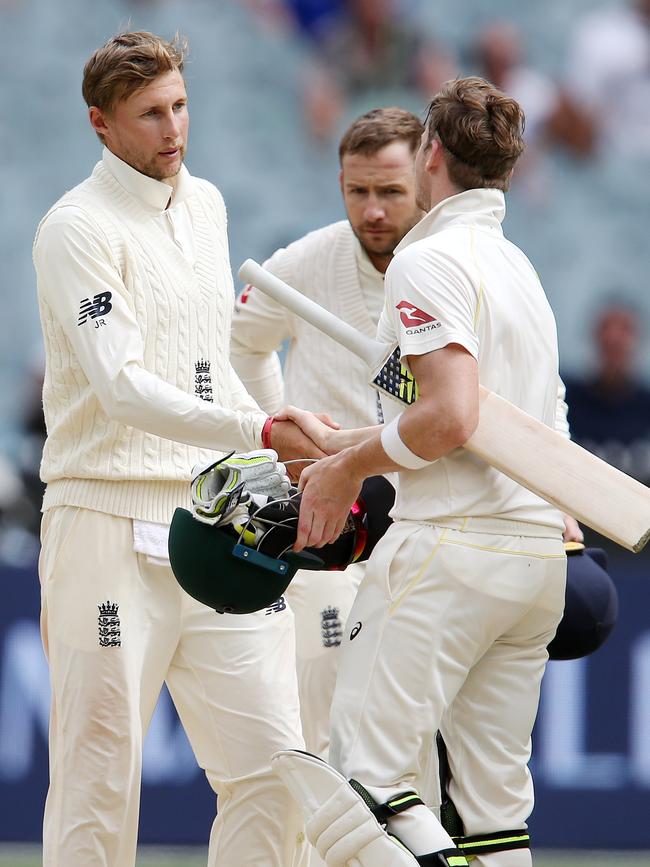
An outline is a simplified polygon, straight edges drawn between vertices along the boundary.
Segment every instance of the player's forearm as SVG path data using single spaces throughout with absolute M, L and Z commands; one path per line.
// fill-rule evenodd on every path
M 356 446 L 360 446 L 379 436 L 381 429 L 380 424 L 362 428 L 342 430 L 329 430 L 324 433 L 327 437 L 324 450 L 328 454 L 333 455 Z
M 465 404 L 462 400 L 451 399 L 448 403 L 437 400 L 428 400 L 422 396 L 419 400 L 402 413 L 398 425 L 399 436 L 408 449 L 424 460 L 432 462 L 455 449 L 463 446 L 471 436 L 478 424 L 478 403 Z
M 399 436 L 403 443 L 414 455 L 431 463 L 461 445 L 471 436 L 475 426 L 469 418 L 459 418 L 452 414 L 444 415 L 418 401 L 401 414 L 398 423 Z M 332 440 L 350 435 L 351 443 L 340 452 L 350 472 L 361 479 L 376 475 L 403 470 L 404 466 L 394 460 L 388 455 L 382 442 L 383 425 L 351 431 L 334 431 L 331 436 Z
M 231 358 L 232 366 L 247 389 L 262 409 L 270 415 L 278 411 L 284 406 L 284 386 L 281 366 L 279 358 L 276 352 L 264 353 L 243 351 L 241 348 L 233 347 Z
M 381 443 L 381 426 L 364 430 L 372 432 L 365 439 L 347 448 L 338 455 L 350 476 L 357 479 L 360 484 L 369 476 L 397 472 L 403 468 L 390 458 L 386 453 Z
M 124 366 L 116 378 L 110 381 L 100 377 L 93 377 L 95 391 L 106 414 L 114 420 L 167 439 L 205 448 L 223 451 L 235 450 L 244 451 L 261 446 L 261 432 L 266 416 L 251 403 L 240 408 L 224 408 L 191 395 L 162 380 L 134 362 Z

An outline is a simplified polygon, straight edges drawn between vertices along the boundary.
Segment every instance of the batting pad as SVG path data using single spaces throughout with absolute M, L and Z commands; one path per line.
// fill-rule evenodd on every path
M 361 797 L 341 774 L 324 761 L 308 753 L 294 750 L 276 752 L 271 759 L 272 770 L 282 781 L 302 808 L 305 817 L 307 837 L 329 867 L 417 867 L 418 861 L 398 840 L 385 832 Z

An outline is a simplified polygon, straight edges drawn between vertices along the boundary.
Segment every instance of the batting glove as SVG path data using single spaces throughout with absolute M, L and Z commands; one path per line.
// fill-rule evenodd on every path
M 283 499 L 287 497 L 290 486 L 290 481 L 283 463 L 279 462 L 277 454 L 273 449 L 263 449 L 241 454 L 232 453 L 224 458 L 206 465 L 199 465 L 194 468 L 191 481 L 192 511 L 196 519 L 212 524 L 220 523 L 226 521 L 240 504 L 247 502 L 252 494 L 260 494 L 275 499 Z

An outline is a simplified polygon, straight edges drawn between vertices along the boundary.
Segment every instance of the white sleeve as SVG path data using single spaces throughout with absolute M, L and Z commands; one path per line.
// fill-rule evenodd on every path
M 278 350 L 285 339 L 291 337 L 291 317 L 288 310 L 256 288 L 249 285 L 244 288 L 235 305 L 231 341 L 231 360 L 234 368 L 248 390 L 267 413 L 272 414 L 284 406 L 284 387 L 282 371 Z M 265 268 L 291 284 L 290 275 L 281 266 L 285 250 L 281 250 L 263 264 Z
M 54 212 L 41 227 L 34 250 L 39 293 L 60 323 L 82 369 L 103 409 L 111 419 L 171 440 L 216 450 L 245 450 L 261 446 L 261 430 L 266 417 L 250 399 L 237 392 L 231 410 L 214 405 L 171 385 L 145 369 L 143 359 L 144 349 L 141 335 L 132 306 L 132 300 L 125 287 L 109 246 L 102 233 L 80 209 L 67 207 Z M 106 310 L 103 327 L 93 327 L 99 320 L 80 322 L 80 309 L 85 299 L 92 299 L 104 298 Z
M 555 424 L 555 430 L 560 433 L 568 439 L 571 438 L 569 422 L 568 421 L 568 406 L 566 402 L 566 388 L 561 378 L 558 376 L 558 385 L 556 409 Z
M 473 356 L 478 359 L 479 345 L 474 323 L 477 301 L 474 289 L 465 273 L 450 260 L 441 256 L 437 251 L 406 248 L 393 259 L 386 273 L 386 292 L 387 302 L 384 313 L 390 317 L 403 356 L 425 354 L 453 343 L 461 345 Z

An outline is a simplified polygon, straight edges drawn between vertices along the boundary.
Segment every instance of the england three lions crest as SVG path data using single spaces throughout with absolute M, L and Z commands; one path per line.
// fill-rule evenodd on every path
M 210 368 L 211 364 L 209 360 L 201 359 L 195 363 L 195 395 L 204 401 L 213 402 L 213 392 Z
M 98 629 L 99 645 L 103 647 L 117 647 L 121 646 L 121 629 L 119 615 L 119 606 L 107 600 L 106 602 L 98 605 L 99 614 L 98 619 Z

